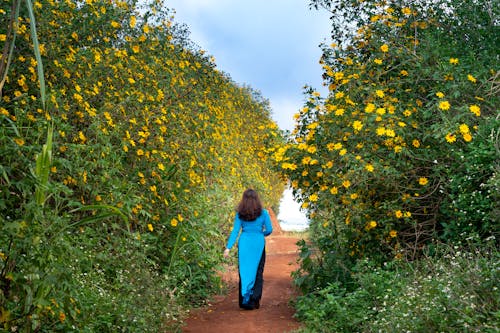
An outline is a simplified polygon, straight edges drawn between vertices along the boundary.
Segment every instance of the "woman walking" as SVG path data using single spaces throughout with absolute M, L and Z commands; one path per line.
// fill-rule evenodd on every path
M 249 309 L 258 309 L 260 306 L 260 300 L 262 295 L 263 279 L 263 273 L 265 262 L 265 241 L 264 237 L 272 234 L 272 226 L 270 216 L 268 211 L 264 209 L 256 191 L 247 188 L 244 192 L 241 200 L 237 208 L 237 212 L 234 220 L 234 224 L 223 255 L 227 257 L 231 248 L 232 248 L 238 239 L 239 290 L 239 304 L 240 308 Z

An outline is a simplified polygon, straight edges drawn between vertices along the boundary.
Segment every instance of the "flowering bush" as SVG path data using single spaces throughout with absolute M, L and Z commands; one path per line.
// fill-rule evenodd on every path
M 325 47 L 321 60 L 324 82 L 330 88 L 327 97 L 308 87 L 305 105 L 296 116 L 296 126 L 285 147 L 277 150 L 274 156 L 277 168 L 291 181 L 295 195 L 310 217 L 310 241 L 301 243 L 300 267 L 295 273 L 295 281 L 305 294 L 296 301 L 297 317 L 306 323 L 305 331 L 362 332 L 494 331 L 498 330 L 498 303 L 489 297 L 498 297 L 498 289 L 491 284 L 497 274 L 498 242 L 486 245 L 485 240 L 498 238 L 499 184 L 498 50 L 498 9 L 491 10 L 492 1 L 343 1 L 313 0 L 311 5 L 332 11 L 333 43 Z M 442 256 L 441 241 L 449 245 L 456 252 Z M 474 247 L 462 241 L 469 237 L 477 238 Z
M 82 331 L 156 331 L 181 324 L 183 307 L 202 302 L 209 293 L 220 288 L 217 270 L 221 260 L 220 253 L 236 202 L 245 187 L 259 190 L 268 206 L 278 203 L 284 185 L 271 167 L 270 154 L 281 139 L 281 134 L 270 116 L 269 103 L 257 92 L 234 83 L 229 76 L 217 70 L 214 59 L 191 43 L 184 28 L 175 23 L 172 12 L 157 1 L 90 1 L 21 1 L 3 2 L 0 6 L 2 21 L 11 23 L 0 26 L 0 42 L 5 50 L 0 59 L 0 169 L 2 176 L 0 180 L 0 326 L 11 330 Z
M 296 117 L 296 126 L 287 145 L 275 154 L 275 160 L 285 176 L 290 179 L 296 196 L 312 220 L 313 239 L 323 253 L 345 252 L 354 257 L 376 257 L 381 260 L 404 257 L 415 258 L 426 243 L 435 238 L 458 238 L 463 231 L 474 232 L 486 237 L 493 231 L 498 182 L 494 180 L 498 167 L 498 109 L 496 59 L 493 27 L 478 22 L 460 8 L 444 3 L 431 4 L 419 3 L 348 1 L 335 5 L 330 1 L 314 1 L 356 19 L 353 37 L 324 47 L 322 60 L 325 82 L 331 92 L 326 97 L 311 89 L 307 90 L 308 100 Z M 482 30 L 480 34 L 472 33 L 469 39 L 463 40 L 459 32 L 469 19 Z M 487 16 L 487 5 L 467 3 L 483 16 Z M 322 239 L 336 238 L 335 247 L 322 247 Z M 472 195 L 480 201 L 471 206 Z M 476 193 L 469 195 L 463 192 L 465 188 Z

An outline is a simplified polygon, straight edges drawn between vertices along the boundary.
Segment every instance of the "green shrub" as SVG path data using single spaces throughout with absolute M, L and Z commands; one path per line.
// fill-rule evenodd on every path
M 379 267 L 368 260 L 359 261 L 351 274 L 357 288 L 349 292 L 341 283 L 334 283 L 296 299 L 297 318 L 306 324 L 305 332 L 489 332 L 495 332 L 500 329 L 499 310 L 500 293 L 497 283 L 500 276 L 499 254 L 493 242 L 488 245 L 472 245 L 452 248 L 443 244 L 434 249 L 435 256 L 413 262 L 396 262 Z
M 217 272 L 222 260 L 220 251 L 232 221 L 232 214 L 243 189 L 250 186 L 258 190 L 268 206 L 277 205 L 284 186 L 280 177 L 272 170 L 269 156 L 281 139 L 281 134 L 270 113 L 269 102 L 251 88 L 238 86 L 229 76 L 215 69 L 214 59 L 189 41 L 186 29 L 173 21 L 172 12 L 159 1 L 110 1 L 8 1 L 0 3 L 0 15 L 8 24 L 0 25 L 0 39 L 5 42 L 0 63 L 0 328 L 10 331 L 153 332 L 179 330 L 186 308 L 204 303 L 207 297 L 222 287 Z

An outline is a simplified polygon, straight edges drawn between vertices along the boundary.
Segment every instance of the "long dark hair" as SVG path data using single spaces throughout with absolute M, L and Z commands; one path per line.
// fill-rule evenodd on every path
M 242 198 L 237 208 L 237 211 L 239 215 L 239 218 L 245 221 L 252 221 L 261 215 L 262 209 L 263 209 L 262 204 L 256 191 L 252 189 L 248 189 L 243 192 Z

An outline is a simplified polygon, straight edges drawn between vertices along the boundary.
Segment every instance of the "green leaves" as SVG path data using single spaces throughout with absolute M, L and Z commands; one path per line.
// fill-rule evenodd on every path
M 40 50 L 40 46 L 38 40 L 36 21 L 31 0 L 25 0 L 28 11 L 30 20 L 30 26 L 31 36 L 33 44 L 33 49 L 37 63 L 37 68 L 39 84 L 41 100 L 43 108 L 43 110 L 46 110 L 46 93 L 45 80 L 42 60 Z
M 43 206 L 45 202 L 46 198 L 46 193 L 49 181 L 50 170 L 52 163 L 52 157 L 53 135 L 53 128 L 51 124 L 47 130 L 46 143 L 42 147 L 42 151 L 36 158 L 36 163 L 34 173 L 37 182 L 36 186 L 35 195 L 35 199 L 38 205 Z

